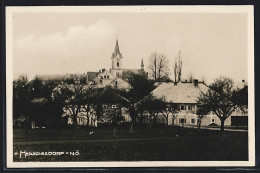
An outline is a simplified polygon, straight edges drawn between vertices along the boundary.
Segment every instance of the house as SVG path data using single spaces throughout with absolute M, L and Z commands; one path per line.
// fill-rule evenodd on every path
M 238 108 L 231 114 L 231 126 L 248 126 L 248 114 L 242 111 Z M 241 91 L 244 90 L 243 92 L 247 92 L 248 88 L 248 83 L 244 80 L 240 81 L 242 82 L 235 82 L 233 86 L 233 89 L 240 89 Z
M 96 127 L 100 124 L 105 123 L 112 123 L 113 119 L 116 116 L 121 117 L 121 122 L 125 122 L 132 121 L 127 110 L 127 104 L 129 101 L 114 91 L 112 87 L 101 88 L 93 87 L 91 90 L 87 91 L 89 89 L 89 85 L 84 85 L 75 90 L 81 90 L 82 94 L 82 100 L 77 105 L 77 96 L 73 96 L 67 99 L 64 107 L 63 108 L 63 112 L 62 116 L 64 119 L 67 118 L 67 124 L 74 124 L 74 118 L 76 118 L 77 125 L 83 125 L 92 127 Z M 65 88 L 72 91 L 76 88 L 72 85 L 68 85 Z M 91 94 L 91 98 L 87 101 L 84 101 L 83 97 L 88 96 L 86 95 Z M 59 88 L 55 90 L 59 92 Z M 64 86 L 59 86 L 60 88 Z
M 159 84 L 160 85 L 150 93 L 155 97 L 159 99 L 163 99 L 165 101 L 170 104 L 174 104 L 174 109 L 177 111 L 169 114 L 168 121 L 168 125 L 191 126 L 196 126 L 200 120 L 196 114 L 198 107 L 197 103 L 197 99 L 200 95 L 201 92 L 205 92 L 208 90 L 208 86 L 202 82 L 197 81 L 199 80 L 195 80 L 192 82 L 187 82 L 171 83 L 173 82 Z M 211 112 L 201 120 L 201 126 L 216 125 L 220 125 L 220 121 L 218 117 Z M 161 123 L 165 123 L 166 119 L 161 112 L 158 115 L 157 122 Z M 231 119 L 230 117 L 225 121 L 225 125 L 231 125 Z

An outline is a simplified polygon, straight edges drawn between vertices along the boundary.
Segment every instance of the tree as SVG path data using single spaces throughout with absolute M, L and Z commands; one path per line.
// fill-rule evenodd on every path
M 149 73 L 152 79 L 156 81 L 161 81 L 163 79 L 167 78 L 169 74 L 168 63 L 168 59 L 162 54 L 157 54 L 156 52 L 152 54 L 151 54 L 149 59 L 149 63 L 148 70 L 149 68 Z
M 174 82 L 176 83 L 181 81 L 182 69 L 182 64 L 181 51 L 179 51 L 178 56 L 178 61 L 177 58 L 175 59 L 174 68 Z
M 154 88 L 154 82 L 149 79 L 144 75 L 140 74 L 131 74 L 131 76 L 129 78 L 129 83 L 131 87 L 129 90 L 123 90 L 123 89 L 116 91 L 125 98 L 129 100 L 128 104 L 128 108 L 129 114 L 132 120 L 132 124 L 134 124 L 139 121 L 140 124 L 142 120 L 142 118 L 143 108 L 138 106 L 137 103 L 138 101 L 142 99 L 151 92 Z M 141 115 L 140 117 L 138 114 L 139 112 Z
M 201 128 L 201 124 L 202 120 L 210 111 L 208 106 L 203 105 L 199 105 L 197 109 L 197 112 L 196 113 L 199 120 L 198 119 L 197 126 L 199 130 Z
M 145 97 L 145 98 L 138 102 L 139 107 L 141 107 L 148 112 L 148 115 L 150 127 L 151 129 L 152 125 L 157 123 L 157 118 L 159 113 L 160 113 L 164 106 L 165 105 L 163 101 L 160 99 L 155 98 L 152 94 L 150 94 Z
M 218 79 L 214 80 L 214 82 L 210 85 L 208 90 L 205 93 L 201 92 L 201 94 L 199 98 L 198 99 L 198 103 L 206 107 L 217 115 L 221 122 L 221 131 L 224 131 L 224 124 L 226 119 L 238 108 L 244 109 L 244 105 L 245 103 L 242 104 L 239 98 L 247 97 L 246 95 L 247 91 L 244 91 L 245 93 L 239 89 L 234 89 L 232 79 L 225 77 L 219 77 Z
M 13 81 L 13 117 L 16 118 L 17 118 L 22 115 L 26 117 L 27 115 L 27 108 L 30 103 L 31 97 L 30 99 L 29 90 L 29 85 L 27 76 L 23 75 L 22 75 L 18 77 L 18 79 Z
M 174 121 L 176 117 L 177 110 L 174 108 L 176 107 L 174 103 L 167 103 L 163 100 L 160 101 L 162 102 L 160 108 L 161 108 L 160 111 L 165 118 L 166 120 L 166 124 L 168 127 L 169 123 L 169 115 L 172 114 L 173 119 L 172 121 L 174 125 Z
M 89 89 L 90 91 L 90 86 L 85 84 L 86 83 L 81 83 L 82 81 L 78 76 L 74 75 L 69 77 L 71 78 L 65 79 L 63 83 L 57 86 L 53 91 L 52 96 L 54 101 L 60 104 L 60 108 L 64 107 L 66 112 L 64 113 L 71 115 L 73 118 L 73 124 L 76 125 L 77 123 L 77 119 L 78 115 L 84 111 L 87 111 L 87 118 L 89 118 L 89 112 L 90 110 L 89 105 L 91 101 L 90 98 L 91 91 L 90 93 Z

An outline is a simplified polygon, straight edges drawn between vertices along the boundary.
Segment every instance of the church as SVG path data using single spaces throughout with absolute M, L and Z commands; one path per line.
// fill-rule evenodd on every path
M 123 58 L 119 48 L 118 40 L 116 40 L 115 48 L 113 53 L 112 54 L 111 58 L 112 66 L 109 70 L 103 69 L 98 72 L 96 72 L 96 76 L 93 81 L 96 84 L 100 87 L 104 87 L 110 85 L 114 87 L 124 88 L 126 89 L 130 87 L 129 83 L 128 85 L 128 80 L 132 73 L 133 74 L 137 74 L 146 75 L 145 70 L 144 72 L 144 67 L 143 58 L 142 60 L 140 69 L 124 69 L 122 68 L 122 64 Z
M 111 59 L 111 65 L 112 65 L 110 69 L 102 69 L 98 71 L 94 72 L 89 71 L 83 74 L 63 74 L 41 75 L 36 75 L 36 77 L 44 83 L 45 82 L 51 80 L 57 81 L 61 81 L 72 76 L 77 76 L 81 78 L 85 78 L 86 82 L 87 83 L 91 83 L 96 84 L 97 88 L 101 88 L 111 85 L 109 86 L 127 89 L 131 87 L 130 86 L 128 82 L 131 75 L 132 74 L 139 74 L 148 76 L 148 75 L 144 70 L 144 66 L 143 59 L 141 60 L 141 64 L 140 69 L 126 69 L 122 68 L 123 61 L 123 57 L 120 51 L 119 47 L 118 40 L 116 40 L 114 51 L 112 54 Z

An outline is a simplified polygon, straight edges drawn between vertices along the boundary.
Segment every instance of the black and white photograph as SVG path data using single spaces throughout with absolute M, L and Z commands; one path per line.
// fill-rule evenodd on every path
M 6 7 L 6 97 L 7 113 L 6 117 L 7 133 L 7 168 L 72 167 L 149 167 L 230 166 L 255 166 L 254 61 L 254 25 L 253 6 L 246 5 L 220 6 L 194 6 L 167 5 L 163 6 L 48 6 Z

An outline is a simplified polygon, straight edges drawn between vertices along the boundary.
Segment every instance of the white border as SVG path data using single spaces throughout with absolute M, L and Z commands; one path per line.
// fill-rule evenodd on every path
M 6 106 L 7 104 L 6 111 L 7 139 L 6 143 L 7 149 L 7 168 L 29 168 L 52 167 L 191 167 L 196 166 L 200 167 L 209 166 L 213 167 L 228 166 L 237 166 L 241 167 L 248 166 L 255 166 L 255 117 L 254 107 L 255 109 L 254 100 L 254 15 L 253 11 L 254 7 L 252 5 L 212 6 L 206 5 L 204 6 L 126 6 L 103 6 L 95 7 L 97 6 L 88 7 L 84 6 L 76 7 L 72 6 L 60 7 L 49 6 L 35 7 L 6 7 Z M 149 161 L 127 162 L 13 162 L 13 136 L 12 105 L 13 85 L 12 87 L 13 75 L 13 32 L 12 14 L 15 12 L 24 12 L 33 13 L 49 12 L 66 13 L 70 12 L 83 13 L 102 13 L 106 12 L 117 13 L 123 13 L 127 12 L 136 13 L 246 13 L 248 17 L 248 78 L 249 100 L 248 104 L 249 106 L 248 110 L 249 118 L 249 146 L 248 144 L 249 152 L 249 161 Z

